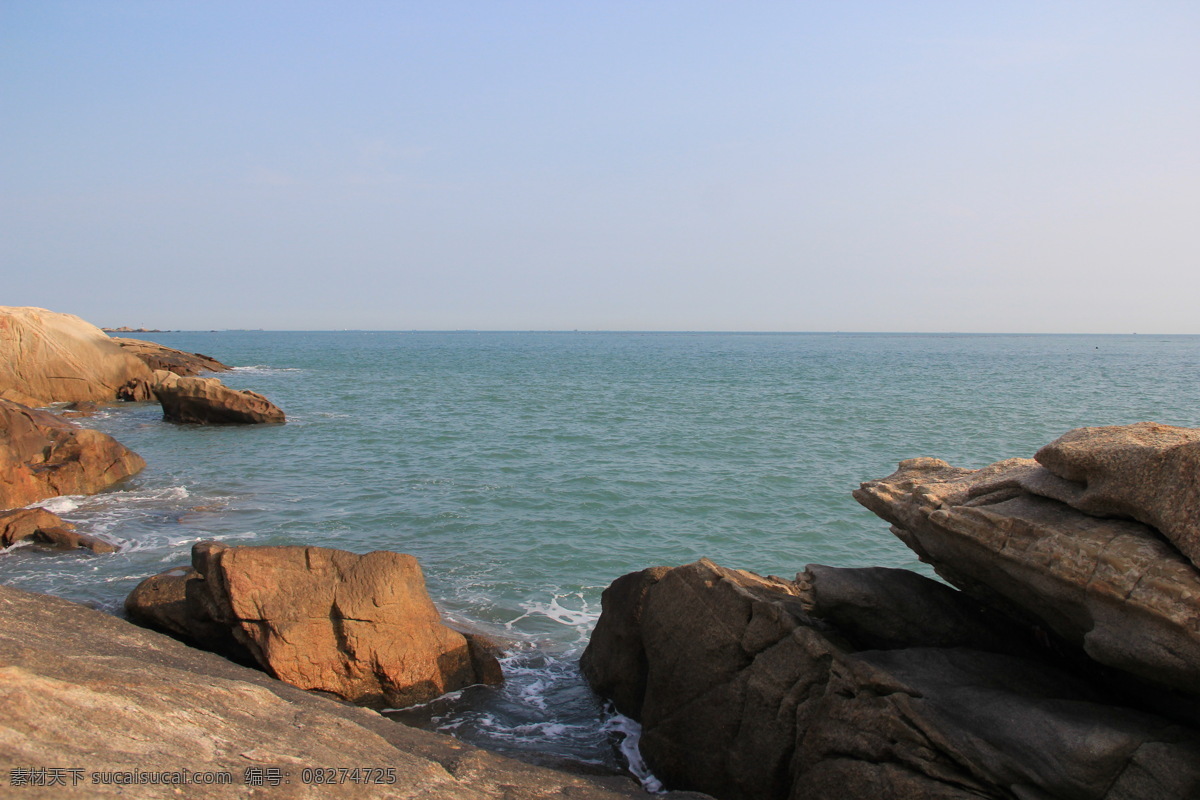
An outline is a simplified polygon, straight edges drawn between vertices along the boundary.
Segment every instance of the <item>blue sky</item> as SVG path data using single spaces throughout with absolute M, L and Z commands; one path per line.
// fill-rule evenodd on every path
M 219 2 L 0 0 L 0 304 L 42 306 L 75 313 L 97 324 L 181 328 L 792 330 L 1200 333 L 1200 5 L 1193 2 L 538 2 Z

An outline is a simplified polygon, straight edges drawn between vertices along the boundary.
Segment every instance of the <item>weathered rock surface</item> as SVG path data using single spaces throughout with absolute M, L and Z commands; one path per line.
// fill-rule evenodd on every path
M 365 555 L 318 547 L 226 547 L 213 542 L 199 542 L 193 548 L 193 568 L 172 570 L 147 579 L 130 594 L 125 607 L 131 619 L 177 635 L 246 663 L 256 663 L 276 677 L 300 688 L 325 691 L 353 702 L 376 707 L 400 707 L 422 702 L 472 684 L 500 680 L 499 666 L 485 641 L 472 644 L 464 635 L 444 625 L 426 591 L 422 571 L 413 556 L 379 550 Z
M 75 316 L 38 308 L 0 306 L 0 398 L 35 407 L 55 402 L 116 400 L 121 388 L 132 381 L 147 381 L 150 377 L 150 370 L 140 359 L 125 351 L 100 329 Z
M 154 385 L 153 392 L 162 405 L 165 419 L 173 422 L 211 424 L 238 423 L 242 424 L 285 423 L 285 413 L 264 396 L 248 390 L 233 390 L 223 385 L 219 379 L 213 378 L 181 377 L 172 382 L 162 381 Z
M 894 525 L 892 530 L 950 583 L 1018 619 L 1051 631 L 1098 663 L 1195 697 L 1200 695 L 1200 572 L 1153 529 L 1136 521 L 1092 517 L 1065 504 L 1026 492 L 1024 487 L 1040 481 L 1046 470 L 1031 459 L 1009 459 L 978 470 L 957 469 L 939 460 L 924 458 L 904 461 L 892 476 L 863 484 L 854 494 L 861 503 Z
M 204 372 L 216 372 L 229 371 L 230 367 L 210 356 L 198 353 L 191 353 L 156 343 L 137 339 L 112 337 L 112 340 L 122 347 L 125 351 L 134 355 L 143 361 L 152 371 L 165 370 L 181 376 L 194 376 Z
M 56 515 L 43 508 L 0 510 L 0 547 L 7 547 L 26 539 L 66 549 L 85 548 L 97 553 L 117 552 L 117 546 L 96 536 L 76 532 L 76 526 L 63 520 Z
M 794 582 L 722 568 L 705 561 L 673 569 L 657 568 L 619 578 L 603 595 L 603 613 L 580 665 L 594 688 L 643 724 L 641 752 L 651 768 L 669 787 L 699 789 L 720 798 L 785 798 L 816 800 L 854 798 L 1106 798 L 1191 798 L 1200 793 L 1200 737 L 1196 732 L 1144 711 L 1112 704 L 1108 694 L 1036 655 L 1036 646 L 1011 624 L 1000 625 L 971 598 L 923 578 L 893 570 L 839 570 L 812 566 Z M 925 613 L 937 617 L 924 626 Z
M 0 509 L 24 506 L 56 495 L 96 493 L 138 472 L 146 466 L 143 460 L 111 437 L 98 431 L 82 428 L 49 412 L 33 409 L 5 400 L 0 400 Z
M 1132 425 L 1082 428 L 1071 431 L 1035 453 L 1035 458 L 1050 474 L 1039 474 L 1023 485 L 1028 491 L 1058 500 L 1089 515 L 1132 518 L 1155 528 L 1181 551 L 1194 565 L 1200 565 L 1200 430 L 1145 422 Z
M 13 786 L 13 797 L 45 798 L 115 796 L 146 798 L 262 798 L 273 800 L 332 798 L 391 798 L 540 800 L 544 799 L 611 800 L 646 796 L 627 779 L 583 777 L 529 765 L 488 753 L 445 736 L 400 725 L 376 713 L 305 692 L 165 636 L 71 602 L 0 586 L 0 709 L 0 773 L 7 788 L 13 771 L 41 767 L 61 770 L 66 786 Z M 233 785 L 114 785 L 99 780 L 103 773 L 183 772 L 229 772 Z M 303 769 L 373 768 L 384 783 L 316 783 Z M 247 785 L 247 770 L 281 770 L 279 785 Z M 73 789 L 70 769 L 80 769 L 81 783 Z

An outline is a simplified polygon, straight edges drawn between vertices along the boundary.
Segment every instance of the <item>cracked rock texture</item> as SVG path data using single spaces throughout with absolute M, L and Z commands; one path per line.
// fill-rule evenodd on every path
M 451 800 L 614 800 L 647 796 L 631 781 L 621 777 L 586 777 L 529 765 L 480 750 L 447 736 L 406 727 L 368 710 L 312 694 L 117 618 L 65 600 L 0 586 L 0 690 L 0 770 L 7 788 L 12 770 L 39 767 L 81 770 L 83 782 L 72 790 L 70 773 L 65 773 L 67 787 L 13 787 L 11 796 L 41 800 L 66 797 L 209 798 L 263 798 L 269 800 L 344 798 Z M 230 772 L 232 785 L 115 785 L 91 782 L 94 772 L 174 772 Z M 303 779 L 304 768 L 392 768 L 392 782 L 317 784 Z M 287 782 L 255 787 L 245 782 L 247 768 L 284 770 Z
M 0 398 L 35 407 L 57 402 L 115 400 L 123 386 L 132 382 L 149 380 L 152 372 L 139 358 L 125 351 L 100 329 L 76 316 L 39 308 L 0 306 Z
M 958 469 L 933 458 L 905 460 L 892 476 L 863 484 L 854 494 L 861 503 L 892 524 L 892 531 L 949 582 L 988 604 L 1056 636 L 1102 667 L 1111 668 L 1194 703 L 1200 692 L 1200 572 L 1154 528 L 1132 520 L 1091 516 L 1064 503 L 1027 491 L 1027 487 L 1044 488 L 1047 469 L 1031 459 L 1009 459 L 978 470 Z
M 57 495 L 88 494 L 98 492 L 140 471 L 146 465 L 142 458 L 106 434 L 94 430 L 84 429 L 56 415 L 6 400 L 0 399 L 0 509 L 20 507 Z
M 500 667 L 486 642 L 446 627 L 428 595 L 420 566 L 412 556 L 382 550 L 360 555 L 336 549 L 300 546 L 228 547 L 211 541 L 194 544 L 192 569 L 176 569 L 145 579 L 130 595 L 125 604 L 130 618 L 247 664 L 257 664 L 275 677 L 301 688 L 327 692 L 357 704 L 380 708 L 410 706 L 475 683 L 499 683 Z
M 590 685 L 643 725 L 641 751 L 651 769 L 671 788 L 702 790 L 722 799 L 779 798 L 814 800 L 855 798 L 1028 800 L 1033 798 L 1162 799 L 1200 797 L 1200 737 L 1192 728 L 1115 700 L 1105 688 L 1075 673 L 1040 647 L 1036 635 L 965 594 L 909 572 L 883 569 L 858 570 L 811 566 L 792 581 L 723 568 L 705 560 L 682 567 L 653 569 L 622 576 L 603 595 L 603 612 L 581 664 Z

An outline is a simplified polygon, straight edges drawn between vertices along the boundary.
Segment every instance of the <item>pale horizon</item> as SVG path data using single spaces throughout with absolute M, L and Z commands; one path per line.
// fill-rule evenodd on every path
M 459 2 L 420 4 L 70 2 L 0 0 L 0 136 L 0 263 L 5 279 L 0 304 L 46 307 L 112 328 L 312 330 L 1200 334 L 1200 237 L 1194 233 L 1200 214 L 1200 6 L 1174 2 L 1019 2 L 997 6 L 945 2 L 812 4 Z

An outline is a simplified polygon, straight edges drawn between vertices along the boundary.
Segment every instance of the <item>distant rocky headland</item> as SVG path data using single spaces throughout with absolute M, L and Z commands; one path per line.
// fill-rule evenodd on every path
M 1184 800 L 1200 792 L 1200 430 L 1146 423 L 1072 430 L 1033 455 L 966 470 L 933 458 L 908 459 L 891 476 L 863 483 L 853 494 L 946 582 L 905 570 L 809 565 L 792 578 L 766 577 L 705 561 L 644 569 L 618 578 L 603 592 L 603 612 L 579 666 L 594 690 L 642 726 L 641 755 L 672 795 L 725 799 Z M 57 598 L 0 586 L 6 624 L 0 633 L 1 785 L 22 787 L 20 797 L 70 797 L 74 778 L 79 796 L 133 792 L 139 797 L 235 797 L 612 798 L 644 794 L 625 776 L 586 776 L 531 766 L 386 719 L 372 709 L 420 703 L 471 684 L 502 682 L 498 641 L 445 625 L 428 595 L 420 566 L 412 556 L 383 551 L 361 554 L 313 546 L 233 547 L 202 541 L 192 545 L 191 562 L 145 578 L 126 600 L 127 621 Z M 110 402 L 157 402 L 170 424 L 280 424 L 284 412 L 259 394 L 229 389 L 215 376 L 229 367 L 210 357 L 109 335 L 78 318 L 36 308 L 0 309 L 0 547 L 28 539 L 44 547 L 83 547 L 104 558 L 114 545 L 35 506 L 50 496 L 99 492 L 137 474 L 145 462 L 114 439 L 69 421 Z

